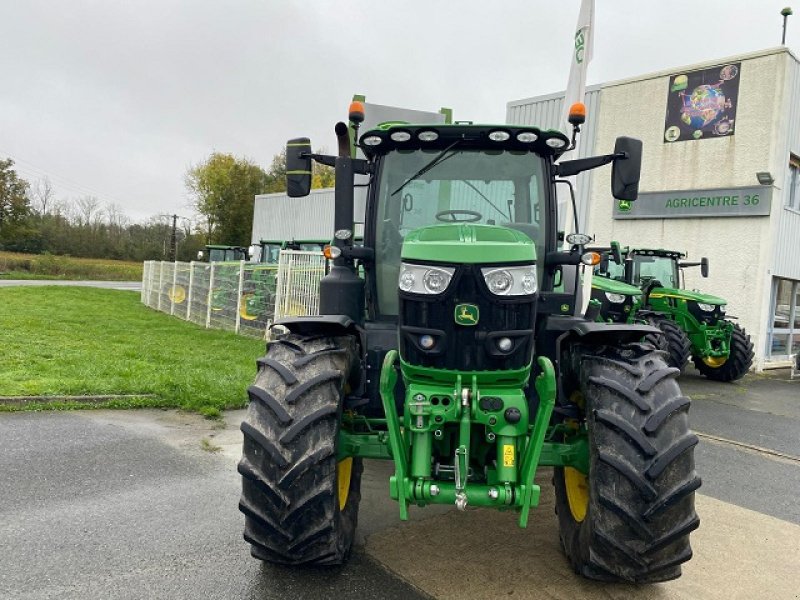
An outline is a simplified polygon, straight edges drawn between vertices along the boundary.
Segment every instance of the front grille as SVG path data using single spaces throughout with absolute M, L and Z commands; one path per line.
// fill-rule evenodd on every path
M 447 292 L 438 296 L 427 296 L 400 292 L 399 326 L 400 330 L 400 356 L 408 363 L 426 367 L 466 371 L 518 369 L 529 364 L 532 357 L 536 302 L 536 296 L 527 296 L 504 298 L 492 295 L 487 289 L 479 267 L 471 265 L 444 265 L 457 267 Z M 458 304 L 472 304 L 479 308 L 478 324 L 474 326 L 458 325 L 455 320 L 455 311 Z M 498 349 L 497 340 L 506 336 L 512 340 L 512 347 L 507 353 Z M 423 335 L 433 336 L 436 345 L 429 349 L 422 348 L 419 341 Z

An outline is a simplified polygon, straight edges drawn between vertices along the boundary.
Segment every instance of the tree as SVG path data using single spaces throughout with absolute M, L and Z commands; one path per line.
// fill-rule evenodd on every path
M 54 199 L 54 189 L 49 179 L 45 177 L 36 181 L 30 188 L 28 193 L 31 203 L 36 211 L 41 215 L 48 214 L 48 208 L 52 208 L 52 202 Z
M 209 237 L 209 241 L 222 244 L 248 246 L 250 242 L 253 216 L 254 196 L 266 192 L 268 185 L 268 175 L 261 168 L 244 158 L 237 158 L 230 154 L 214 153 L 205 162 L 190 168 L 185 177 L 186 186 L 195 198 L 194 206 L 206 219 Z
M 28 182 L 18 177 L 16 172 L 13 168 L 14 163 L 12 159 L 0 160 L 0 228 L 20 224 L 30 213 L 30 202 L 27 193 L 29 186 Z
M 268 182 L 266 193 L 286 192 L 286 155 L 284 149 L 273 157 L 270 167 L 266 174 Z M 314 189 L 335 187 L 335 168 L 312 161 L 312 188 Z M 321 149 L 316 153 L 325 153 L 325 149 Z

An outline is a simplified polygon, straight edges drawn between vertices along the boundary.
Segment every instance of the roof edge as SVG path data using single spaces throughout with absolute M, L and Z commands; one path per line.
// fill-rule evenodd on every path
M 800 59 L 786 46 L 778 46 L 757 51 L 714 59 L 688 65 L 673 67 L 645 74 L 593 85 L 586 87 L 587 93 L 631 83 L 669 76 L 682 71 L 692 71 L 710 67 L 718 64 L 749 60 L 775 54 L 785 53 L 795 62 L 800 63 Z M 565 91 L 552 93 L 506 102 L 506 109 L 536 102 L 558 99 L 564 97 Z

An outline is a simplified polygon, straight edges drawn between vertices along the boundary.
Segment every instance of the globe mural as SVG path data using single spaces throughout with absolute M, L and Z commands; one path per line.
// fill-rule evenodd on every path
M 681 112 L 681 121 L 695 129 L 701 129 L 714 123 L 729 106 L 724 93 L 718 83 L 713 85 L 702 85 L 695 88 L 690 95 L 683 95 L 683 106 Z

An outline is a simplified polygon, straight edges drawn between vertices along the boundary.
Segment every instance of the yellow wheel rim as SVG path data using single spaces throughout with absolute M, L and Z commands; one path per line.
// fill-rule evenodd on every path
M 718 368 L 724 365 L 727 361 L 727 357 L 705 357 L 701 360 L 708 366 L 712 368 Z
M 569 507 L 573 518 L 576 522 L 581 522 L 585 519 L 588 508 L 589 500 L 589 489 L 587 477 L 577 470 L 571 467 L 564 467 L 564 480 Z
M 241 296 L 239 310 L 240 317 L 245 320 L 250 321 L 256 320 L 259 316 L 256 314 L 250 314 L 248 311 L 248 303 L 249 299 L 254 295 L 250 293 L 246 293 Z
M 349 457 L 337 463 L 337 478 L 339 507 L 341 512 L 344 508 L 348 499 L 351 478 L 353 458 Z
M 169 287 L 167 294 L 170 301 L 176 304 L 183 303 L 186 298 L 186 291 L 184 287 L 178 285 L 174 285 Z

